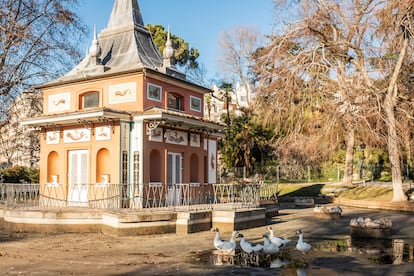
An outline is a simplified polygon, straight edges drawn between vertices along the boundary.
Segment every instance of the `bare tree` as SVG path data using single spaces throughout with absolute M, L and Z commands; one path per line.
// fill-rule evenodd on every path
M 234 28 L 230 31 L 222 31 L 218 44 L 218 45 L 221 52 L 219 62 L 222 66 L 223 71 L 228 75 L 232 82 L 240 82 L 240 83 L 247 93 L 247 101 L 250 102 L 249 93 L 251 90 L 251 72 L 254 61 L 254 54 L 259 46 L 261 46 L 262 40 L 260 36 L 260 32 L 256 29 L 252 27 L 239 26 Z
M 31 86 L 47 81 L 60 75 L 73 65 L 74 61 L 80 57 L 78 49 L 79 43 L 86 30 L 74 11 L 79 0 L 0 0 L 0 84 L 0 109 L 0 119 L 5 119 L 8 105 L 24 90 L 29 90 Z
M 399 104 L 399 84 L 401 80 L 401 69 L 404 64 L 412 64 L 412 55 L 407 54 L 412 50 L 413 19 L 414 6 L 411 0 L 391 1 L 374 0 L 366 1 L 319 1 L 305 0 L 298 3 L 302 13 L 300 20 L 292 23 L 263 50 L 256 68 L 264 86 L 268 88 L 263 90 L 263 108 L 268 110 L 264 117 L 272 118 L 275 112 L 288 108 L 288 113 L 292 112 L 297 120 L 285 127 L 290 135 L 302 133 L 303 126 L 309 122 L 303 114 L 318 114 L 317 118 L 323 122 L 324 133 L 334 129 L 337 134 L 342 129 L 347 144 L 346 175 L 343 182 L 349 182 L 352 175 L 352 162 L 355 143 L 355 131 L 361 139 L 376 140 L 384 136 L 392 166 L 393 190 L 393 201 L 407 200 L 402 188 L 400 161 L 400 136 L 395 111 Z M 383 119 L 387 132 L 383 133 L 381 129 L 376 128 L 379 119 Z M 319 99 L 320 109 L 317 113 L 313 104 L 315 99 Z M 284 125 L 290 121 L 283 120 Z

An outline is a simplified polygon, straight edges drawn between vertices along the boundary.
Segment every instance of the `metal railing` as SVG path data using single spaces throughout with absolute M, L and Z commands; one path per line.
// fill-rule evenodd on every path
M 161 183 L 138 184 L 134 185 L 130 184 L 76 184 L 69 187 L 58 183 L 41 185 L 37 184 L 14 184 L 0 183 L 0 206 L 7 206 L 11 207 L 20 206 L 56 207 L 82 207 L 102 209 L 182 209 L 190 210 L 201 209 L 228 208 L 234 209 L 258 207 L 262 201 L 277 201 L 276 193 L 278 184 L 204 184 L 194 183 L 170 185 L 165 186 Z
M 39 206 L 39 184 L 21 184 L 23 183 L 17 184 L 12 184 L 0 183 L 0 206 Z

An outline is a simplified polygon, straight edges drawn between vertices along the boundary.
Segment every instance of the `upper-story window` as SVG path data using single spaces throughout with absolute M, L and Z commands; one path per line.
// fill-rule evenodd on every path
M 99 106 L 99 92 L 87 92 L 89 93 L 85 93 L 80 96 L 80 109 L 84 109 L 88 108 L 97 107 Z
M 181 96 L 178 95 L 173 93 L 169 93 L 168 96 L 168 109 L 179 110 L 183 110 L 182 107 L 182 100 Z
M 150 100 L 160 102 L 162 101 L 162 87 L 154 84 L 148 83 L 147 86 L 147 98 Z
M 201 112 L 202 108 L 202 103 L 200 98 L 192 96 L 190 96 L 190 109 L 194 111 Z

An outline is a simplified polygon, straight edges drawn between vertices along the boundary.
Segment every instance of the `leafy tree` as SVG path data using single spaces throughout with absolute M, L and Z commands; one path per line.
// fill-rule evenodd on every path
M 8 104 L 24 90 L 29 90 L 32 86 L 57 77 L 73 65 L 73 61 L 81 56 L 77 48 L 79 42 L 86 31 L 75 11 L 79 0 L 0 0 L 0 84 L 0 103 L 1 101 L 0 119 L 5 119 Z
M 39 169 L 35 168 L 31 168 L 19 166 L 14 166 L 12 167 L 3 169 L 1 172 L 3 174 L 5 183 L 21 183 L 22 181 L 32 183 L 38 183 L 39 179 Z
M 174 54 L 175 60 L 177 65 L 186 69 L 187 70 L 196 69 L 200 66 L 197 60 L 200 55 L 198 49 L 191 47 L 190 49 L 189 43 L 183 39 L 173 34 L 170 34 L 170 38 L 175 52 Z M 155 44 L 158 48 L 162 54 L 166 44 L 167 39 L 168 31 L 165 30 L 163 26 L 159 25 L 155 25 L 147 24 L 146 26 L 150 31 L 153 38 Z
M 254 111 L 250 109 L 241 109 L 242 113 L 239 115 L 232 113 L 230 115 L 230 125 L 225 130 L 225 134 L 224 138 L 220 140 L 219 147 L 223 162 L 226 168 L 229 169 L 236 167 L 245 167 L 248 174 L 255 172 L 253 171 L 263 172 L 266 161 L 272 158 L 270 152 L 274 151 L 270 144 L 272 131 L 268 129 L 264 129 L 261 124 L 256 124 Z

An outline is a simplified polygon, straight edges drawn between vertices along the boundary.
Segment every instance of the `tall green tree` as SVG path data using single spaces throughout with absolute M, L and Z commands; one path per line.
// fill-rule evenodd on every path
M 230 124 L 226 128 L 224 138 L 220 140 L 219 148 L 222 160 L 226 168 L 229 169 L 236 167 L 245 167 L 248 174 L 249 175 L 255 171 L 264 171 L 264 164 L 271 158 L 269 152 L 272 152 L 271 139 L 273 134 L 271 130 L 263 128 L 261 124 L 257 124 L 256 121 L 254 110 L 245 108 L 241 110 L 241 114 L 230 113 Z
M 171 33 L 170 37 L 174 50 L 175 50 L 174 57 L 177 65 L 187 70 L 196 69 L 199 67 L 198 58 L 200 55 L 198 49 L 190 47 L 189 43 L 182 38 L 175 35 Z M 147 24 L 146 26 L 149 30 L 153 38 L 155 44 L 158 48 L 162 54 L 166 44 L 168 32 L 162 25 L 155 25 Z

